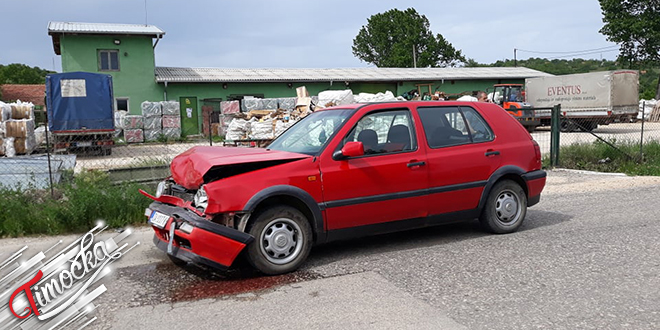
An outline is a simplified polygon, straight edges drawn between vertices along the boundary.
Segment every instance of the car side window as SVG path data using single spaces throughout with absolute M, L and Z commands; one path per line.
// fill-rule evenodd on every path
M 478 113 L 473 109 L 469 107 L 426 107 L 418 109 L 427 140 L 428 145 L 432 148 L 437 148 L 465 144 L 475 142 L 483 142 L 493 140 L 493 133 Z
M 389 153 L 414 150 L 417 148 L 415 136 L 414 125 L 409 110 L 387 110 L 368 114 L 361 118 L 356 125 L 346 137 L 343 142 L 353 141 L 362 142 L 365 155 Z
M 461 111 L 462 111 L 464 115 L 469 128 L 471 129 L 471 134 L 473 142 L 477 143 L 482 142 L 492 141 L 494 139 L 494 135 L 492 131 L 485 121 L 474 109 L 467 107 L 461 107 Z

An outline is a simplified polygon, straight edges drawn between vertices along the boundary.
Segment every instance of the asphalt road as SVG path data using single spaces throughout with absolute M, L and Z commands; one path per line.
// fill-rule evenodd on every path
M 660 328 L 660 217 L 656 208 L 660 197 L 660 178 L 601 175 L 570 171 L 552 171 L 540 204 L 530 208 L 520 232 L 507 235 L 490 235 L 481 231 L 476 223 L 466 223 L 331 244 L 315 248 L 303 268 L 295 273 L 276 277 L 264 277 L 242 268 L 218 274 L 191 267 L 177 268 L 151 244 L 149 229 L 140 229 L 131 237 L 144 243 L 121 259 L 111 276 L 103 281 L 109 289 L 98 299 L 97 318 L 90 328 L 107 329 L 269 329 L 273 328 L 308 329 L 654 329 Z M 4 257 L 27 243 L 31 250 L 49 246 L 59 239 L 73 240 L 75 236 L 49 238 L 8 239 L 0 241 L 0 252 Z

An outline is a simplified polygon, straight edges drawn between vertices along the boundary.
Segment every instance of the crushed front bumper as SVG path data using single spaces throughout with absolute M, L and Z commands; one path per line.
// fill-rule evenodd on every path
M 145 213 L 149 223 L 155 231 L 154 243 L 159 249 L 180 260 L 221 269 L 228 268 L 245 246 L 251 243 L 255 239 L 251 235 L 210 221 L 184 208 L 170 205 L 159 202 L 152 202 Z M 152 222 L 151 218 L 154 212 L 168 216 L 167 220 L 163 223 Z

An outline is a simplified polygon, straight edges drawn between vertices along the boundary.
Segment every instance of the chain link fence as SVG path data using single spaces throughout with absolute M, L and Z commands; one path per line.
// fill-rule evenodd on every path
M 574 164 L 577 158 L 585 162 L 594 161 L 600 164 L 607 164 L 615 156 L 621 156 L 635 163 L 642 163 L 646 161 L 646 151 L 653 151 L 655 146 L 660 145 L 660 104 L 653 101 L 641 101 L 638 114 L 619 117 L 615 119 L 606 110 L 601 114 L 595 114 L 591 116 L 571 116 L 558 105 L 551 111 L 553 115 L 550 121 L 550 126 L 537 127 L 532 136 L 539 143 L 542 153 L 549 160 L 551 166 L 590 167 L 583 164 Z M 600 150 L 599 155 L 605 155 L 601 158 L 591 161 L 589 152 L 595 153 L 596 149 Z M 612 155 L 611 159 L 608 155 Z

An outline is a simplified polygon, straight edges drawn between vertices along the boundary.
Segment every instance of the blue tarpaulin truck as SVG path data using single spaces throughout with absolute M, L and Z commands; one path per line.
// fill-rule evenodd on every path
M 70 72 L 66 73 L 51 74 L 46 77 L 46 98 L 48 122 L 48 127 L 52 134 L 54 140 L 55 152 L 90 153 L 109 155 L 114 142 L 113 138 L 114 128 L 113 97 L 113 89 L 112 76 L 105 74 L 100 74 L 84 72 Z

